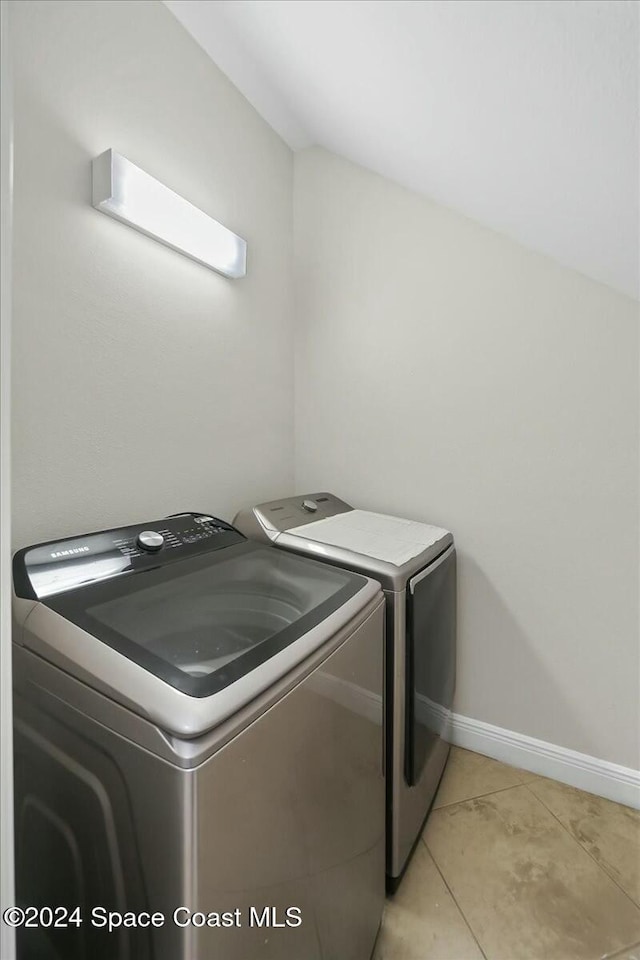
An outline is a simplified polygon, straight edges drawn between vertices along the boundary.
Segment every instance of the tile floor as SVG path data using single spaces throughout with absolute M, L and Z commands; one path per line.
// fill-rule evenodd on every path
M 640 812 L 454 747 L 431 813 L 408 870 L 395 897 L 388 900 L 374 960 L 615 960 L 640 960 Z

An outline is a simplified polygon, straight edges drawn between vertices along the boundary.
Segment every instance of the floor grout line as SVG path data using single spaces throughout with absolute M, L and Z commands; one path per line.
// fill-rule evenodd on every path
M 480 799 L 484 797 L 503 792 L 523 786 L 527 786 L 528 785 L 520 782 L 506 787 L 504 787 L 478 794 L 459 800 L 433 807 L 429 814 L 438 812 L 438 811 L 458 804 L 467 802 L 471 800 Z
M 452 899 L 456 906 L 473 939 L 485 960 L 488 960 L 488 957 L 481 945 L 469 921 L 457 900 L 452 890 L 446 880 L 443 873 L 438 864 L 433 854 L 429 848 L 422 834 L 421 839 L 425 846 L 426 850 Z
M 627 946 L 623 947 L 614 954 L 607 954 L 602 957 L 601 960 L 616 960 L 617 957 L 620 960 L 627 960 L 627 958 L 622 956 L 623 952 L 625 955 L 628 951 L 633 950 L 638 947 L 640 947 L 640 941 L 636 941 Z
M 573 834 L 546 803 L 533 792 L 533 790 L 529 790 L 530 794 L 545 808 L 578 846 L 581 850 L 585 852 L 599 868 L 617 887 L 638 910 L 640 910 L 640 906 L 609 872 Z M 561 781 L 552 781 L 556 783 Z M 528 788 L 528 785 L 524 784 Z M 622 949 L 628 949 L 623 947 Z

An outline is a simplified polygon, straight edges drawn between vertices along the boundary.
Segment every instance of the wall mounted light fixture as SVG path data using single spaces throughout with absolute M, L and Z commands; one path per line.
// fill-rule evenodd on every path
M 93 160 L 93 207 L 129 225 L 166 245 L 227 277 L 238 278 L 246 275 L 246 241 L 228 229 L 119 154 L 110 149 Z

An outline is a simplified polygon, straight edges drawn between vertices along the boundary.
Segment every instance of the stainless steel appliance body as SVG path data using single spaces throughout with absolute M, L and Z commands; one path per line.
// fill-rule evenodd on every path
M 262 960 L 369 960 L 380 922 L 384 895 L 383 666 L 384 601 L 378 583 L 252 543 L 227 524 L 207 515 L 186 515 L 19 550 L 14 559 L 14 654 L 17 888 L 21 906 L 60 907 L 77 917 L 56 928 L 21 931 L 21 960 L 44 956 L 65 960 Z M 109 932 L 105 917 L 131 917 Z
M 378 579 L 386 597 L 386 659 L 385 674 L 387 827 L 386 832 L 386 861 L 387 889 L 393 893 L 401 879 L 432 802 L 449 754 L 448 725 L 455 685 L 456 645 L 456 553 L 452 533 L 442 529 L 356 510 L 332 494 L 321 492 L 264 503 L 239 513 L 233 523 L 249 537 Z M 389 541 L 384 532 L 392 528 L 393 536 Z M 423 539 L 411 547 L 412 538 Z

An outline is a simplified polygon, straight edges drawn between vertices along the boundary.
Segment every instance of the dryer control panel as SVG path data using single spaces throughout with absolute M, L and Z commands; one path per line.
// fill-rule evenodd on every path
M 353 510 L 351 506 L 329 492 L 318 492 L 286 498 L 260 504 L 250 509 L 241 511 L 234 520 L 234 524 L 251 539 L 275 541 L 279 534 L 298 526 L 324 519 Z
M 144 523 L 36 545 L 17 552 L 13 558 L 14 588 L 17 596 L 30 599 L 39 599 L 84 585 L 116 576 L 138 572 L 196 554 L 231 546 L 246 539 L 230 523 L 205 513 L 184 513 L 171 517 Z

